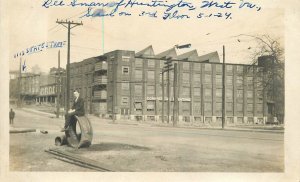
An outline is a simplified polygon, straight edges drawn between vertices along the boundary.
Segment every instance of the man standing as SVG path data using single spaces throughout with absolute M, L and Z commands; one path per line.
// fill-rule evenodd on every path
M 85 114 L 84 105 L 84 101 L 83 99 L 79 97 L 79 92 L 76 90 L 75 89 L 73 93 L 74 95 L 74 100 L 72 108 L 71 108 L 65 116 L 65 125 L 61 132 L 68 130 L 71 123 L 75 118 L 74 116 L 84 116 Z
M 15 116 L 15 113 L 11 107 L 11 109 L 9 113 L 10 125 L 13 125 L 13 121 Z

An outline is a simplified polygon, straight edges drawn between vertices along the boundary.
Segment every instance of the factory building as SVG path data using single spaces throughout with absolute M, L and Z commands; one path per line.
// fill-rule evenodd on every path
M 78 89 L 85 100 L 85 106 L 88 113 L 96 114 L 101 117 L 111 118 L 112 117 L 117 120 L 133 120 L 162 121 L 162 111 L 164 114 L 164 121 L 168 122 L 168 112 L 170 122 L 172 122 L 174 111 L 179 122 L 220 124 L 222 117 L 222 93 L 223 65 L 220 61 L 218 53 L 214 52 L 204 55 L 199 56 L 196 50 L 179 55 L 178 56 L 175 48 L 170 49 L 155 55 L 152 46 L 150 46 L 139 52 L 124 50 L 116 50 L 97 57 L 90 58 L 77 63 L 71 63 L 71 87 L 70 93 L 74 89 Z M 264 66 L 225 63 L 225 100 L 226 124 L 261 123 L 265 123 L 272 118 L 271 108 L 270 104 L 272 102 L 267 95 L 263 85 L 265 74 Z M 168 58 L 172 60 L 172 65 L 177 64 L 177 75 L 174 75 L 174 69 L 164 73 L 164 79 L 162 79 L 162 71 Z M 177 82 L 174 82 L 174 76 L 177 77 Z M 263 62 L 264 58 L 258 61 Z M 177 95 L 174 97 L 174 90 Z M 164 98 L 162 92 L 164 89 Z

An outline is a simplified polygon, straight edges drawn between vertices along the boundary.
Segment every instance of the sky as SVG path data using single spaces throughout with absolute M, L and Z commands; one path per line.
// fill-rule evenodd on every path
M 232 19 L 228 20 L 222 19 L 201 19 L 163 20 L 160 18 L 154 18 L 134 16 L 124 17 L 108 17 L 78 18 L 86 12 L 87 8 L 79 7 L 75 8 L 67 7 L 57 7 L 43 8 L 41 5 L 44 0 L 34 0 L 30 1 L 22 0 L 11 0 L 9 3 L 11 11 L 9 21 L 10 28 L 9 35 L 10 43 L 9 47 L 10 53 L 10 58 L 9 62 L 10 70 L 17 70 L 19 65 L 20 57 L 13 58 L 17 52 L 38 44 L 49 41 L 67 41 L 67 29 L 61 25 L 57 24 L 55 20 L 68 20 L 76 22 L 82 22 L 84 26 L 77 26 L 71 30 L 71 62 L 77 62 L 90 57 L 102 55 L 104 53 L 116 50 L 130 50 L 138 52 L 150 45 L 153 46 L 155 54 L 159 53 L 171 48 L 177 44 L 191 44 L 191 48 L 182 50 L 177 50 L 179 54 L 196 49 L 200 56 L 217 50 L 222 61 L 222 46 L 225 45 L 226 62 L 246 64 L 251 62 L 251 52 L 257 45 L 257 41 L 253 38 L 245 36 L 237 36 L 241 34 L 254 35 L 261 35 L 266 34 L 275 39 L 279 39 L 282 44 L 284 43 L 284 12 L 279 1 L 275 0 L 253 1 L 258 3 L 262 7 L 261 11 L 234 9 L 229 10 L 233 14 Z M 59 49 L 61 52 L 61 67 L 65 67 L 67 60 L 67 45 L 61 48 L 49 49 L 28 55 L 22 56 L 22 64 L 26 64 L 26 72 L 32 71 L 32 67 L 40 67 L 43 72 L 48 72 L 51 67 L 57 67 L 58 53 Z M 202 2 L 194 0 L 196 4 Z M 206 12 L 217 11 L 213 9 Z

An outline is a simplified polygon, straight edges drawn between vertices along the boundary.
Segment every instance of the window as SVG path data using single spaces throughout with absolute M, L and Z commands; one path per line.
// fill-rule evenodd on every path
M 201 96 L 201 88 L 199 87 L 195 87 L 194 90 L 194 96 Z
M 170 71 L 170 82 L 173 83 L 174 77 L 174 72 L 172 71 Z M 166 75 L 166 77 L 167 77 L 167 76 Z
M 142 112 L 142 102 L 135 102 L 134 105 L 135 110 L 139 113 L 140 112 Z
M 160 68 L 163 68 L 165 63 L 163 62 L 165 61 L 160 61 Z
M 233 103 L 231 102 L 227 102 L 226 105 L 226 111 L 229 112 L 233 112 Z
M 129 67 L 127 66 L 122 66 L 122 74 L 127 75 L 129 75 Z
M 243 66 L 237 66 L 237 73 L 243 73 Z
M 205 94 L 205 97 L 211 97 L 212 93 L 211 89 L 207 88 L 205 90 L 204 96 Z
M 252 76 L 248 76 L 247 79 L 247 83 L 252 84 L 253 82 L 253 77 Z
M 257 80 L 256 84 L 257 82 L 257 87 L 260 88 L 264 87 L 263 86 L 263 80 L 261 76 L 259 76 L 255 79 Z
M 247 79 L 247 87 L 249 88 L 253 88 L 253 77 L 252 76 L 248 76 Z
M 130 57 L 128 56 L 122 56 L 122 61 L 127 62 L 131 61 L 130 60 Z
M 121 99 L 121 103 L 123 106 L 127 106 L 129 102 L 129 98 L 127 97 L 122 97 Z
M 249 99 L 253 98 L 253 91 L 252 90 L 248 90 L 247 93 L 247 98 L 249 98 Z
M 243 98 L 243 90 L 242 89 L 238 89 L 237 92 L 237 98 Z
M 261 100 L 263 99 L 263 91 L 261 90 L 257 90 L 256 93 L 257 98 Z
M 136 109 L 136 110 L 141 109 L 142 109 L 142 102 L 136 102 L 135 101 L 134 106 Z
M 226 99 L 232 100 L 233 98 L 233 90 L 229 89 L 226 89 Z
M 241 76 L 237 76 L 236 79 L 237 79 L 236 82 L 238 86 L 242 86 L 243 84 L 243 77 Z
M 253 74 L 253 69 L 254 71 L 253 66 L 248 66 L 247 69 L 247 73 L 252 74 Z
M 142 72 L 143 74 L 142 70 L 135 70 L 135 79 L 138 80 L 142 80 L 143 76 Z
M 222 89 L 216 89 L 216 97 L 220 98 L 221 96 L 222 98 Z
M 263 112 L 263 104 L 260 104 L 260 103 L 255 106 L 257 106 L 256 110 L 258 114 L 262 114 Z
M 194 76 L 194 78 L 193 82 L 196 84 L 200 84 L 201 82 L 201 74 L 197 73 L 196 73 L 192 75 Z
M 211 71 L 211 64 L 205 64 L 205 71 Z
M 148 67 L 150 68 L 154 68 L 155 66 L 155 60 L 148 60 Z
M 87 96 L 89 99 L 90 96 L 91 88 L 88 87 L 87 90 Z M 107 92 L 104 93 L 107 95 Z
M 182 96 L 189 97 L 190 95 L 190 88 L 188 87 L 183 87 L 182 92 Z
M 133 86 L 135 87 L 134 91 L 136 96 L 142 96 L 142 85 L 137 85 Z
M 194 102 L 194 106 L 193 104 L 194 109 L 194 113 L 200 114 L 201 112 L 201 103 L 199 102 Z
M 190 102 L 182 102 L 182 109 L 183 113 L 189 113 L 190 111 Z
M 128 91 L 129 89 L 129 82 L 122 82 L 121 85 L 123 91 Z
M 159 77 L 159 81 L 161 84 L 162 80 L 162 74 L 160 72 Z M 167 75 L 165 73 L 164 75 L 164 81 L 166 81 L 166 79 Z
M 243 111 L 243 104 L 241 103 L 237 103 L 237 108 L 236 108 L 238 113 L 240 113 L 240 115 Z
M 252 103 L 248 103 L 247 106 L 247 112 L 248 114 L 252 114 L 253 112 L 253 104 Z
M 143 67 L 143 60 L 142 59 L 138 59 L 138 57 L 135 61 L 135 66 L 141 68 L 139 67 Z
M 228 85 L 232 85 L 233 81 L 233 76 L 226 76 L 226 84 Z
M 226 68 L 227 72 L 232 72 L 233 70 L 233 66 L 231 65 L 226 65 Z
M 218 85 L 222 85 L 222 75 L 216 75 L 216 84 Z
M 211 84 L 211 75 L 209 74 L 205 74 L 205 83 L 210 84 Z
M 220 114 L 221 112 L 222 114 L 222 103 L 221 102 L 217 102 L 216 105 L 216 112 Z
M 147 88 L 147 94 L 148 96 L 152 96 L 155 95 L 155 86 L 151 85 L 148 85 Z
M 155 101 L 147 101 L 147 111 L 154 111 L 155 109 Z
M 216 72 L 221 73 L 222 71 L 222 65 L 218 64 L 216 66 Z
M 195 63 L 193 64 L 194 70 L 195 71 L 201 71 L 201 64 L 199 63 Z
M 183 83 L 189 83 L 190 81 L 189 73 L 183 73 Z
M 153 80 L 154 82 L 155 76 L 154 72 L 155 73 L 154 71 L 150 71 L 148 70 L 147 72 L 148 80 Z
M 204 106 L 204 110 L 207 112 L 210 112 L 212 109 L 212 104 L 209 102 L 205 102 Z
M 190 67 L 190 63 L 186 62 L 183 62 L 183 70 L 189 70 Z

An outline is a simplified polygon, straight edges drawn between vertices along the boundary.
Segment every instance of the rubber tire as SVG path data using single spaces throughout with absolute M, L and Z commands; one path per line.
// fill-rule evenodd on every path
M 87 117 L 85 116 L 79 116 L 81 117 L 76 116 L 74 117 L 75 121 L 71 121 L 71 124 L 69 129 L 65 131 L 65 134 L 68 145 L 75 148 L 79 148 L 88 147 L 91 145 L 93 137 L 93 129 L 91 123 Z M 76 129 L 77 122 L 79 124 L 81 132 L 81 134 L 77 134 Z

